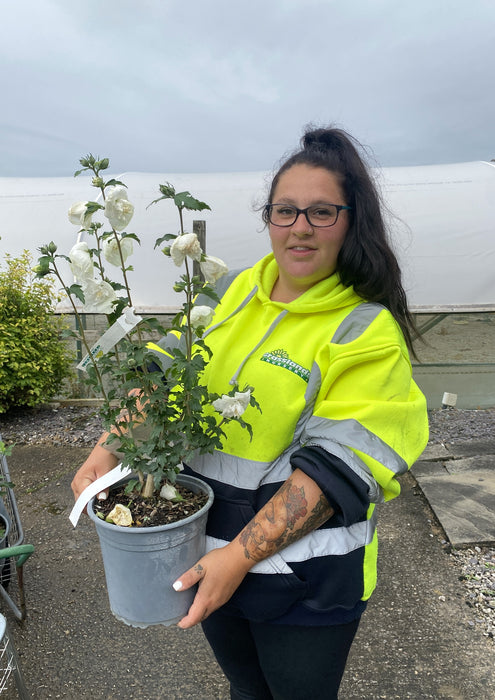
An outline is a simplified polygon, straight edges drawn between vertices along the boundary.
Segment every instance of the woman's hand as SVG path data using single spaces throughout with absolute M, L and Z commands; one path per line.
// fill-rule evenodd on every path
M 71 485 L 76 501 L 83 490 L 97 479 L 110 471 L 118 464 L 118 459 L 101 445 L 106 441 L 106 433 L 99 441 L 87 459 L 76 473 Z
M 233 543 L 211 551 L 199 560 L 196 565 L 184 573 L 174 584 L 175 590 L 181 591 L 189 589 L 198 582 L 198 590 L 188 613 L 178 624 L 179 628 L 186 629 L 192 627 L 205 619 L 213 612 L 227 602 L 241 583 L 253 563 L 246 559 L 241 548 Z

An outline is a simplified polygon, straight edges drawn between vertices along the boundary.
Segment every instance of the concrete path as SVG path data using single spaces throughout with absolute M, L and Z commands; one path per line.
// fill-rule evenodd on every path
M 9 461 L 27 541 L 37 549 L 25 567 L 25 586 L 29 618 L 20 626 L 2 606 L 19 653 L 25 682 L 36 700 L 63 698 L 69 700 L 156 700 L 168 699 L 227 700 L 229 688 L 209 649 L 199 628 L 184 632 L 176 627 L 136 630 L 116 621 L 109 612 L 98 542 L 91 522 L 85 517 L 74 531 L 67 517 L 73 502 L 70 487 L 72 475 L 89 451 L 83 448 L 18 446 Z M 488 700 L 495 698 L 494 645 L 476 626 L 469 626 L 470 611 L 464 602 L 459 574 L 441 541 L 445 538 L 412 475 L 402 478 L 402 496 L 379 508 L 380 561 L 378 587 L 365 614 L 349 660 L 341 692 L 341 700 L 410 699 Z M 429 469 L 438 469 L 442 460 L 426 458 Z M 1 696 L 7 700 L 16 696 L 12 689 Z

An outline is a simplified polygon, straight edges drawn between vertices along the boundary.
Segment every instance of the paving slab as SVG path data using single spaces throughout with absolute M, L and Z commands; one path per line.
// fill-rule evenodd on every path
M 472 440 L 472 441 L 460 443 L 449 443 L 447 446 L 449 452 L 454 458 L 485 455 L 491 455 L 495 462 L 495 440 Z
M 464 457 L 447 461 L 442 464 L 448 474 L 454 474 L 462 472 L 491 471 L 495 476 L 495 455 L 476 455 L 478 456 Z
M 429 445 L 412 469 L 412 473 L 452 545 L 457 546 L 467 546 L 481 543 L 490 545 L 495 543 L 495 440 L 474 440 L 467 443 Z
M 422 460 L 415 463 L 411 471 L 418 482 L 422 477 L 437 476 L 447 476 L 449 472 L 447 470 L 443 461 L 424 461 Z
M 415 476 L 421 489 L 450 541 L 453 546 L 468 546 L 474 544 L 495 544 L 495 470 L 472 470 L 441 474 L 435 473 L 430 475 L 420 474 Z

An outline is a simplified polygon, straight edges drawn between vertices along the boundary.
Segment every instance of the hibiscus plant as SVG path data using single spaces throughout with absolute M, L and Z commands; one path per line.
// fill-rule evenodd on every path
M 202 336 L 214 316 L 210 306 L 196 304 L 198 294 L 218 302 L 213 285 L 228 269 L 221 259 L 204 254 L 196 234 L 184 231 L 183 211 L 202 211 L 211 207 L 186 192 L 177 193 L 171 184 L 159 185 L 160 196 L 150 204 L 170 199 L 178 210 L 179 234 L 168 233 L 157 239 L 155 249 L 183 270 L 173 289 L 184 296 L 180 310 L 167 328 L 156 318 L 142 318 L 135 313 L 129 281 L 133 268 L 128 262 L 135 244 L 141 244 L 138 235 L 126 231 L 134 212 L 124 182 L 111 178 L 105 181 L 104 174 L 110 162 L 90 155 L 80 160 L 82 167 L 75 175 L 87 172 L 92 175 L 91 183 L 101 194 L 101 201 L 78 202 L 69 209 L 69 219 L 86 239 L 76 243 L 67 255 L 61 254 L 53 241 L 43 246 L 36 270 L 38 276 L 55 275 L 72 306 L 77 330 L 67 332 L 82 343 L 86 356 L 77 367 L 85 372 L 85 380 L 102 400 L 100 412 L 105 429 L 109 432 L 108 447 L 118 454 L 123 468 L 128 466 L 136 476 L 128 484 L 128 490 L 138 490 L 144 498 L 159 493 L 165 498 L 180 499 L 179 493 L 173 485 L 184 461 L 195 452 L 205 453 L 221 447 L 225 424 L 234 420 L 251 433 L 251 427 L 242 417 L 248 405 L 259 408 L 250 388 L 234 386 L 223 395 L 209 393 L 200 379 L 212 354 Z M 90 347 L 81 318 L 81 313 L 97 313 L 106 315 L 108 328 L 97 343 Z M 64 279 L 64 268 L 68 263 L 75 281 L 69 285 Z M 199 262 L 202 275 L 193 275 L 192 262 Z M 101 213 L 109 223 L 96 220 Z M 117 277 L 108 273 L 108 267 L 116 272 Z

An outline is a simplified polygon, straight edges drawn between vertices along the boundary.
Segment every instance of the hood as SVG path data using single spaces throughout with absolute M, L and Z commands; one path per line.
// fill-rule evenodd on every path
M 272 252 L 259 261 L 250 271 L 250 279 L 251 287 L 256 289 L 256 294 L 262 303 L 270 303 L 292 313 L 315 313 L 332 309 L 339 309 L 354 305 L 363 301 L 354 291 L 353 287 L 345 287 L 341 282 L 337 272 L 313 286 L 296 299 L 288 303 L 274 302 L 269 298 L 278 276 L 278 266 Z

